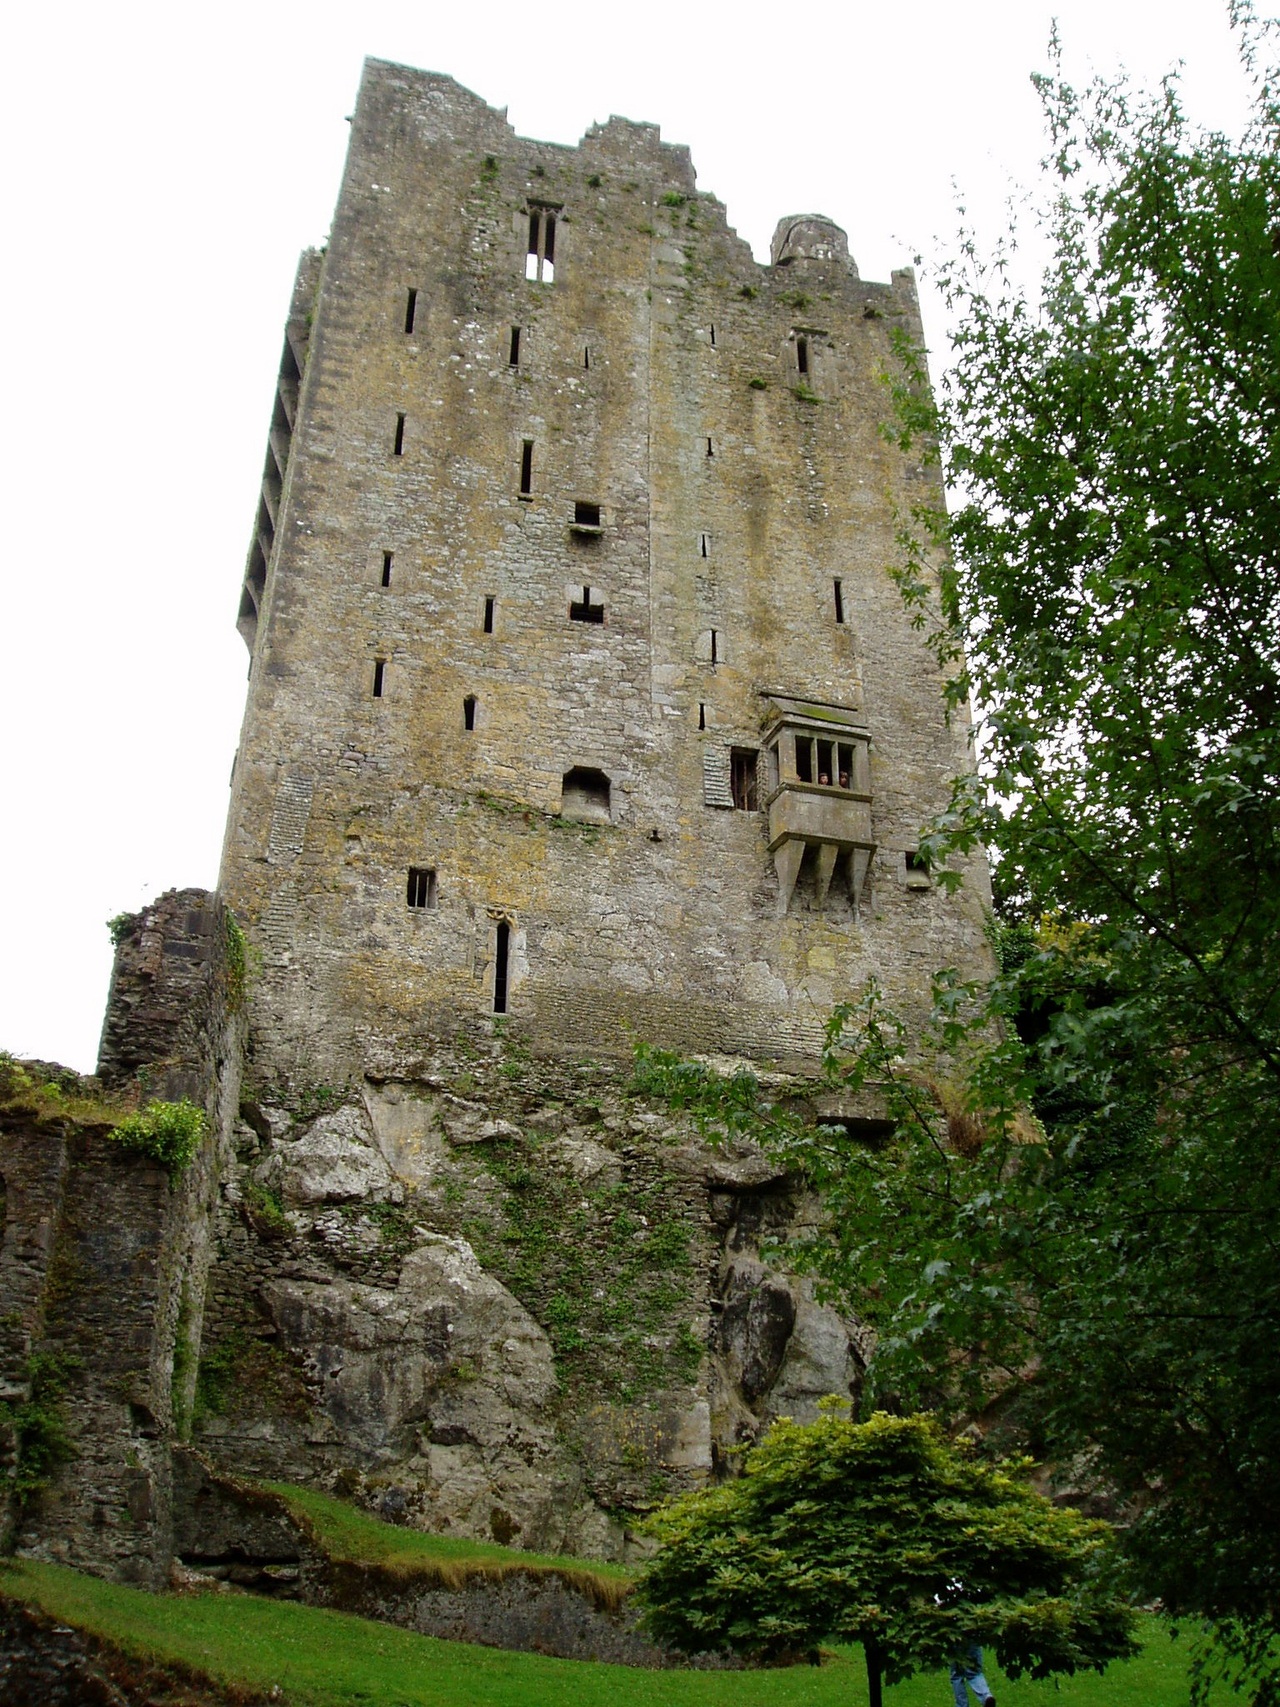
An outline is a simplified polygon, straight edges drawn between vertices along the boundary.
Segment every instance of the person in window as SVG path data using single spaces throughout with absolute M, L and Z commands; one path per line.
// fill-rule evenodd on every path
M 826 772 L 820 772 L 818 780 L 820 785 L 825 786 L 829 786 L 830 781 L 829 776 Z
M 846 790 L 849 788 L 849 773 L 842 770 L 839 774 L 839 788 Z

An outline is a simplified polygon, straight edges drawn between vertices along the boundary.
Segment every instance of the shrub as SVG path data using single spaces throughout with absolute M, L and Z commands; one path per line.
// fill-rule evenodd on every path
M 156 1101 L 124 1117 L 113 1130 L 111 1137 L 125 1148 L 137 1151 L 166 1166 L 173 1177 L 181 1172 L 192 1160 L 204 1135 L 206 1124 L 205 1112 L 187 1098 L 174 1102 Z

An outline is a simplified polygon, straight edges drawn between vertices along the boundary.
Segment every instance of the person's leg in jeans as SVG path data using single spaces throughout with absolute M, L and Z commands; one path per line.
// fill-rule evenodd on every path
M 977 1644 L 969 1644 L 952 1665 L 950 1675 L 956 1707 L 968 1707 L 967 1689 L 971 1689 L 983 1707 L 994 1707 L 995 1700 L 982 1670 L 983 1662 L 981 1650 Z

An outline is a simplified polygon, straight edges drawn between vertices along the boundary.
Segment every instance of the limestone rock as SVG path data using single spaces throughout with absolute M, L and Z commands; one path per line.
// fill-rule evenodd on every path
M 414 1188 L 420 1188 L 434 1183 L 446 1158 L 446 1148 L 439 1120 L 439 1097 L 416 1092 L 399 1083 L 366 1084 L 364 1099 L 376 1146 L 391 1170 L 400 1180 Z
M 548 1152 L 580 1182 L 614 1183 L 621 1176 L 620 1162 L 612 1151 L 591 1138 L 566 1134 L 555 1139 L 547 1146 Z
M 748 1406 L 754 1406 L 771 1391 L 786 1358 L 797 1317 L 797 1300 L 783 1278 L 765 1271 L 760 1263 L 747 1260 L 736 1263 L 729 1271 L 725 1286 L 725 1303 L 717 1325 L 716 1346 L 736 1387 Z
M 453 1362 L 467 1361 L 477 1369 L 477 1382 L 488 1390 L 500 1391 L 506 1402 L 518 1410 L 539 1410 L 555 1391 L 556 1381 L 551 1345 L 541 1328 L 505 1287 L 483 1269 L 467 1241 L 432 1235 L 406 1259 L 400 1274 L 399 1293 L 422 1309 L 444 1309 Z
M 866 1367 L 851 1328 L 832 1308 L 813 1301 L 811 1283 L 798 1281 L 794 1325 L 788 1339 L 782 1364 L 768 1393 L 764 1413 L 767 1419 L 785 1415 L 803 1424 L 817 1419 L 819 1401 L 828 1394 L 851 1394 Z
M 264 1298 L 283 1341 L 302 1357 L 318 1393 L 319 1423 L 311 1439 L 341 1443 L 368 1467 L 395 1464 L 397 1477 L 425 1483 L 430 1527 L 487 1533 L 493 1510 L 501 1507 L 527 1545 L 540 1545 L 552 1520 L 552 1492 L 544 1465 L 555 1441 L 541 1414 L 557 1388 L 551 1346 L 539 1326 L 504 1286 L 485 1271 L 466 1242 L 432 1235 L 403 1262 L 396 1287 L 276 1279 L 264 1287 Z
M 403 1188 L 395 1181 L 381 1153 L 370 1144 L 363 1114 L 355 1108 L 345 1107 L 318 1118 L 304 1135 L 290 1143 L 276 1147 L 253 1175 L 260 1184 L 278 1190 L 288 1206 L 306 1206 L 329 1202 L 359 1201 L 371 1197 L 402 1201 Z

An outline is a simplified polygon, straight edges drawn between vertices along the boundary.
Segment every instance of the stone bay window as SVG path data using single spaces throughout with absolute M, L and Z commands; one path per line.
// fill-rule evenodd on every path
M 767 693 L 763 743 L 767 781 L 764 805 L 768 815 L 768 844 L 779 880 L 780 912 L 786 912 L 807 850 L 814 850 L 817 903 L 822 907 L 838 867 L 848 885 L 850 897 L 857 904 L 875 846 L 872 835 L 868 728 L 860 712 L 852 707 Z

